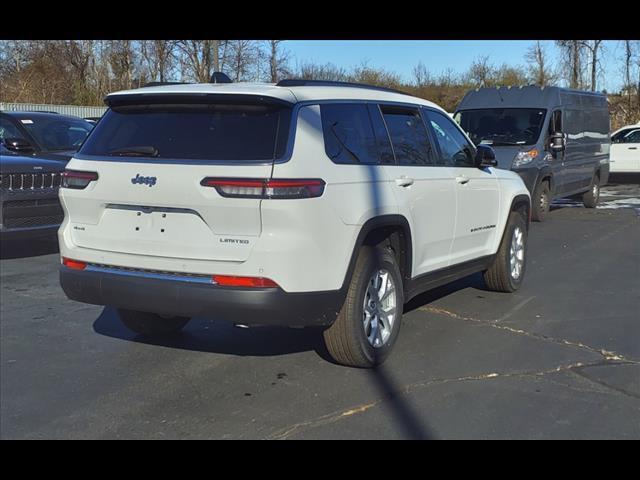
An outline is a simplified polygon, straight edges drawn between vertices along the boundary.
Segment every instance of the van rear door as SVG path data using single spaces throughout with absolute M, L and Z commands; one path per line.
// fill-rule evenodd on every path
M 98 178 L 83 189 L 63 188 L 61 193 L 74 243 L 81 247 L 104 251 L 189 259 L 232 261 L 246 260 L 261 229 L 260 198 L 253 183 L 270 178 L 274 160 L 285 156 L 289 148 L 288 141 L 292 106 L 279 100 L 253 95 L 177 95 L 122 98 L 110 108 L 67 168 L 73 170 L 97 172 Z M 212 179 L 232 180 L 231 186 L 221 190 Z

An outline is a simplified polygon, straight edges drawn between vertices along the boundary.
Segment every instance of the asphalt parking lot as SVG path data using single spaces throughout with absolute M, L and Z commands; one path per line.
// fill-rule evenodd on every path
M 403 327 L 392 358 L 381 368 L 369 371 L 345 368 L 329 363 L 317 340 L 317 332 L 282 328 L 239 329 L 220 321 L 195 319 L 179 337 L 159 342 L 136 336 L 121 325 L 111 309 L 69 302 L 58 285 L 56 244 L 49 241 L 4 245 L 1 259 L 0 382 L 0 438 L 228 438 L 232 439 L 399 438 L 524 438 L 533 439 L 640 438 L 640 186 L 637 178 L 613 180 L 603 191 L 600 208 L 590 211 L 571 201 L 556 202 L 546 222 L 532 225 L 526 278 L 522 290 L 510 295 L 486 291 L 478 274 L 422 295 L 407 305 Z

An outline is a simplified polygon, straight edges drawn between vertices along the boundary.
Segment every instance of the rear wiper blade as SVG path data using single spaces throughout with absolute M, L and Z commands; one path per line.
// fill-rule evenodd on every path
M 154 157 L 158 157 L 159 153 L 158 149 L 152 146 L 135 146 L 133 147 L 128 147 L 117 149 L 112 150 L 108 152 L 108 155 L 125 156 L 135 156 Z

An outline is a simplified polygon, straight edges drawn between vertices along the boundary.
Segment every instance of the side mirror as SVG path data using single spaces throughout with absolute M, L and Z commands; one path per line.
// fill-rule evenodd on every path
M 35 150 L 33 146 L 27 141 L 21 138 L 4 138 L 3 142 L 6 148 L 9 150 L 17 152 L 31 152 Z
M 478 145 L 474 162 L 476 167 L 480 168 L 494 166 L 494 167 L 498 165 L 493 148 L 487 145 L 481 144 Z
M 556 132 L 550 136 L 550 148 L 552 152 L 560 152 L 565 150 L 566 146 L 566 142 L 565 135 L 560 132 Z

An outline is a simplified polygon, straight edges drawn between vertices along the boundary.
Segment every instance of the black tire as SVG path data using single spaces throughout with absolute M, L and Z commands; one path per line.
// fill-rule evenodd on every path
M 145 335 L 167 335 L 179 331 L 189 322 L 190 318 L 186 317 L 171 316 L 162 316 L 157 314 L 146 312 L 142 312 L 130 310 L 118 309 L 118 313 L 121 320 L 124 325 L 135 333 Z
M 389 248 L 365 246 L 360 250 L 344 304 L 335 322 L 322 333 L 327 351 L 337 363 L 347 366 L 369 368 L 382 364 L 390 354 L 400 330 L 404 300 L 402 277 L 394 254 Z M 380 346 L 374 347 L 369 341 L 365 332 L 364 319 L 364 304 L 371 279 L 376 271 L 383 269 L 391 275 L 395 288 L 395 299 L 396 311 L 387 340 Z
M 585 192 L 582 197 L 583 205 L 587 208 L 595 208 L 599 200 L 600 190 L 600 179 L 598 174 L 595 174 L 589 191 Z
M 486 285 L 490 290 L 509 293 L 515 291 L 521 286 L 524 276 L 526 268 L 527 238 L 527 224 L 521 212 L 511 212 L 501 243 L 493 263 L 489 269 L 484 272 L 484 280 Z M 511 250 L 514 233 L 519 228 L 523 235 L 522 244 L 523 259 L 519 275 L 516 277 L 512 274 L 511 261 Z
M 536 188 L 532 200 L 531 198 L 532 206 L 532 220 L 538 222 L 542 222 L 549 211 L 551 202 L 552 200 L 550 186 L 548 180 L 541 181 Z

